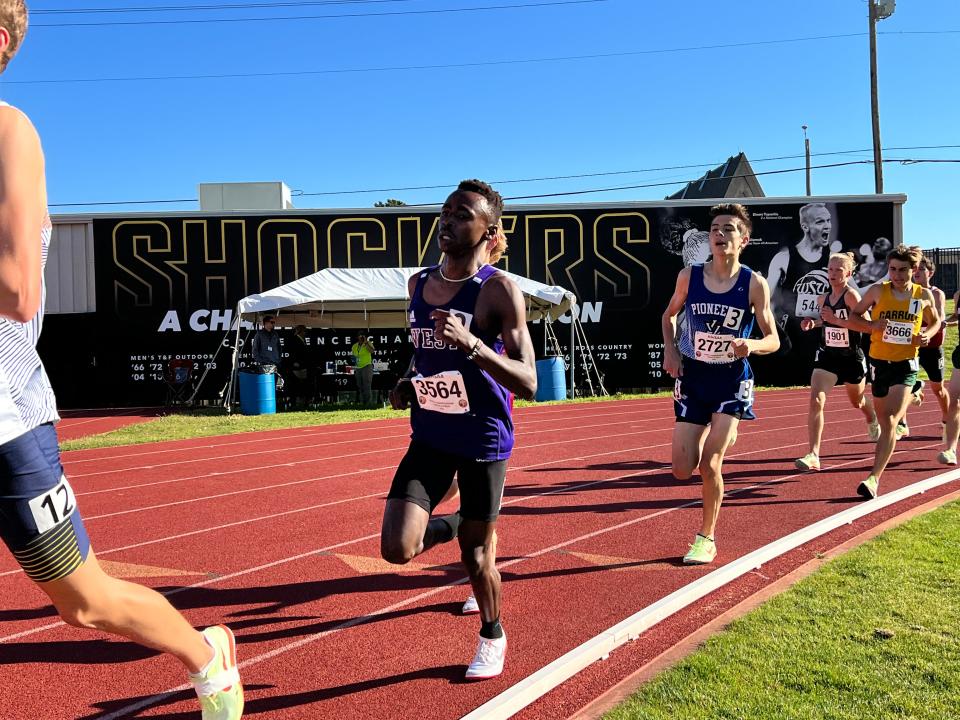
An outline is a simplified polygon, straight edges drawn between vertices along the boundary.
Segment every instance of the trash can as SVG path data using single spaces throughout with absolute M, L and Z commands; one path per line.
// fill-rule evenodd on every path
M 240 409 L 242 414 L 249 415 L 272 414 L 276 413 L 276 384 L 275 365 L 253 365 L 245 368 L 239 372 Z
M 564 361 L 562 357 L 548 357 L 536 362 L 538 388 L 535 397 L 536 401 L 540 402 L 566 399 L 567 390 L 566 385 L 566 370 Z

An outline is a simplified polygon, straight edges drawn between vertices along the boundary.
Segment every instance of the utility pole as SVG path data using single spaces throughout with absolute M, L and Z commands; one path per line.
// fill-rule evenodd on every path
M 811 188 L 811 166 L 810 143 L 807 133 L 808 126 L 804 124 L 801 126 L 804 134 L 805 152 L 806 182 L 806 196 L 808 197 L 812 195 Z
M 883 194 L 883 176 L 879 116 L 879 105 L 877 85 L 876 23 L 880 20 L 890 17 L 895 9 L 895 0 L 867 0 L 869 11 L 870 82 L 871 86 L 871 109 L 875 179 L 875 190 L 877 194 Z

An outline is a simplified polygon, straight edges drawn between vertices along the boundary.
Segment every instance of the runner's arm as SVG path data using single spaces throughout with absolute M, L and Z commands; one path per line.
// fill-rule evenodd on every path
M 500 335 L 504 344 L 504 355 L 499 354 L 471 333 L 455 315 L 435 309 L 431 315 L 437 323 L 437 332 L 449 342 L 454 343 L 497 382 L 522 399 L 533 399 L 537 388 L 537 381 L 534 350 L 526 323 L 526 312 L 522 293 L 518 287 L 504 275 L 496 274 L 487 280 L 481 292 L 481 298 L 478 302 L 478 316 L 481 302 L 489 302 L 489 311 L 483 314 L 491 319 L 487 327 L 500 327 Z
M 0 315 L 21 322 L 28 322 L 38 313 L 40 305 L 42 281 L 40 236 L 47 213 L 43 155 L 39 137 L 31 123 L 21 112 L 9 107 L 0 107 Z
M 922 346 L 928 345 L 930 340 L 939 330 L 941 323 L 941 316 L 938 311 L 937 300 L 934 295 L 929 289 L 925 288 L 922 297 L 924 301 L 923 318 L 923 322 L 926 326 L 922 330 L 914 339 L 915 343 Z
M 780 346 L 780 341 L 777 332 L 770 302 L 770 289 L 765 279 L 755 273 L 751 276 L 750 291 L 750 299 L 762 337 L 758 339 L 746 338 L 738 338 L 731 343 L 736 357 L 742 358 L 752 354 L 762 355 L 776 352 Z
M 406 373 L 400 377 L 394 387 L 389 391 L 388 396 L 393 409 L 404 410 L 410 407 L 415 400 L 415 393 L 410 379 L 417 374 L 415 363 L 416 358 L 415 353 L 411 356 Z M 418 276 L 414 275 L 408 279 L 408 298 L 412 300 L 415 290 Z
M 850 318 L 844 323 L 837 323 L 860 332 L 871 333 L 875 331 L 882 331 L 886 325 L 886 320 L 872 320 L 867 318 L 870 309 L 877 303 L 882 285 L 876 284 L 870 286 L 850 312 Z
M 958 314 L 957 309 L 958 301 L 960 301 L 960 289 L 954 294 L 954 312 L 945 316 L 943 324 L 948 326 L 958 325 Z
M 664 343 L 664 369 L 671 377 L 676 378 L 682 374 L 681 359 L 677 344 L 676 329 L 676 319 L 683 308 L 687 297 L 691 272 L 689 267 L 683 269 L 678 275 L 674 293 L 667 307 L 662 316 L 662 331 Z

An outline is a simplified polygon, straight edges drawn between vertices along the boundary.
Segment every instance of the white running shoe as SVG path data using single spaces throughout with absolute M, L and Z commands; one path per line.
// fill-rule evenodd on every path
M 465 675 L 466 679 L 487 679 L 495 677 L 502 673 L 507 643 L 505 633 L 501 638 L 491 639 L 480 637 L 475 656 L 473 660 L 468 667 Z
M 467 615 L 478 614 L 480 611 L 478 603 L 474 595 L 470 594 L 464 603 L 461 611 L 463 615 Z

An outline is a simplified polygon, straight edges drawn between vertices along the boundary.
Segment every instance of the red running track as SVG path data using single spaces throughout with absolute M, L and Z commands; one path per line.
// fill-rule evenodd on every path
M 404 568 L 385 565 L 377 555 L 383 497 L 409 437 L 406 418 L 66 453 L 64 460 L 99 557 L 112 571 L 160 589 L 197 626 L 226 621 L 237 633 L 250 718 L 458 718 L 600 632 L 710 571 L 679 563 L 700 522 L 700 483 L 675 481 L 669 473 L 672 409 L 668 399 L 523 408 L 517 412 L 518 445 L 511 462 L 500 528 L 500 566 L 504 581 L 503 623 L 510 639 L 506 670 L 500 678 L 474 684 L 461 680 L 476 643 L 479 620 L 457 614 L 467 593 L 454 544 L 436 548 Z M 0 561 L 0 718 L 198 718 L 177 661 L 98 633 L 84 633 L 63 625 L 6 553 Z M 861 501 L 854 492 L 873 459 L 862 418 L 836 393 L 827 405 L 822 473 L 800 475 L 792 463 L 806 448 L 806 391 L 763 392 L 757 406 L 760 421 L 744 424 L 726 463 L 727 497 L 717 530 L 721 564 Z M 566 717 L 643 662 L 811 555 L 798 551 L 667 621 L 521 713 L 523 717 Z M 885 492 L 938 473 L 939 414 L 929 405 L 909 413 L 913 436 L 901 442 L 880 488 Z M 889 515 L 890 511 L 856 522 L 857 532 Z M 959 486 L 951 482 L 935 492 L 946 494 Z

